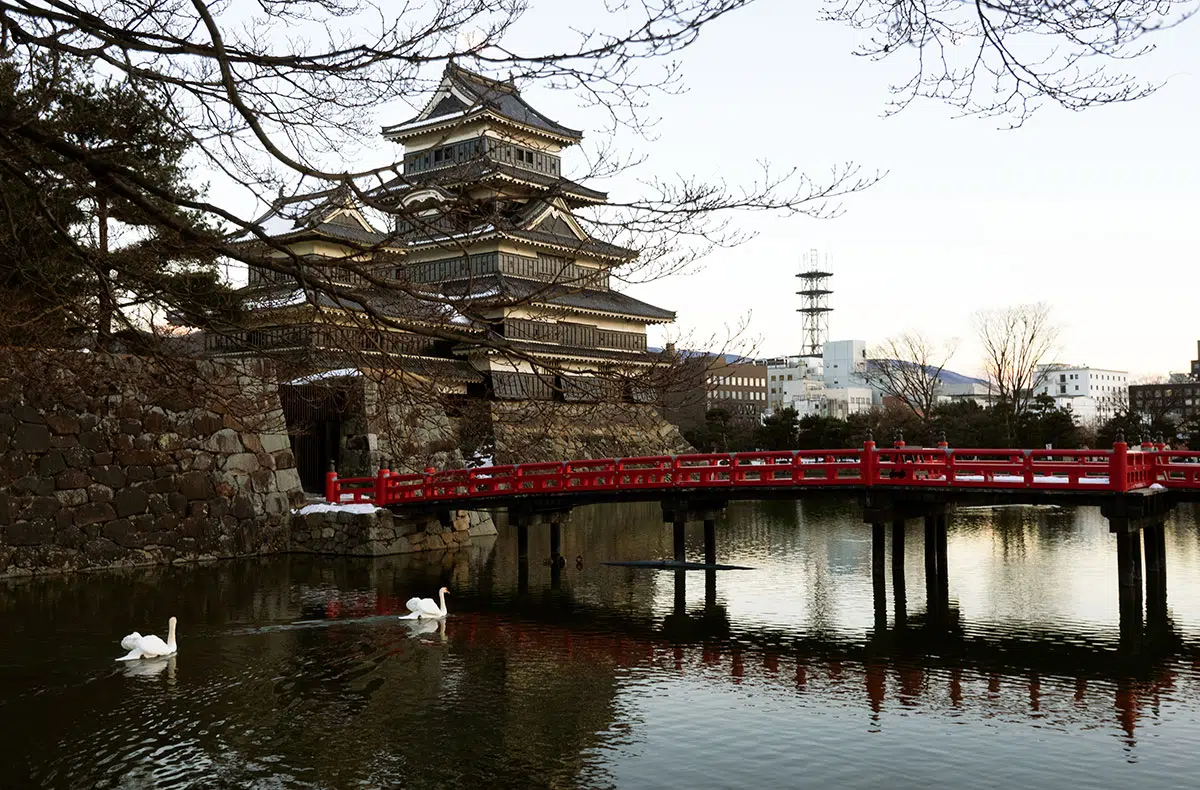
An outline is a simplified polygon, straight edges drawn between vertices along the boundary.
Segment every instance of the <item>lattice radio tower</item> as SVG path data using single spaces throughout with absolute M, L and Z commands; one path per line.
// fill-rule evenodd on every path
M 797 310 L 803 315 L 802 346 L 801 357 L 820 357 L 829 332 L 829 313 L 833 310 L 828 304 L 828 296 L 833 293 L 828 287 L 828 281 L 832 274 L 829 269 L 828 253 L 825 257 L 825 266 L 821 266 L 819 252 L 812 248 L 804 257 L 798 277 L 801 281 L 801 289 L 796 294 L 802 297 L 802 307 Z

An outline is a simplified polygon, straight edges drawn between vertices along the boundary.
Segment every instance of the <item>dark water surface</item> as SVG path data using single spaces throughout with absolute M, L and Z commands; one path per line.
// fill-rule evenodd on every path
M 1168 620 L 1120 628 L 1114 540 L 1094 508 L 966 510 L 952 516 L 948 540 L 950 610 L 926 606 L 922 528 L 910 522 L 902 610 L 889 571 L 886 608 L 876 612 L 872 589 L 870 531 L 849 505 L 819 502 L 734 505 L 718 527 L 718 560 L 756 570 L 682 574 L 601 565 L 605 561 L 669 557 L 670 531 L 656 505 L 623 505 L 579 510 L 562 532 L 567 565 L 557 574 L 541 562 L 550 542 L 545 528 L 531 530 L 532 558 L 522 585 L 512 531 L 458 556 L 341 560 L 299 556 L 0 583 L 0 788 L 752 787 L 1179 788 L 1200 786 L 1200 544 L 1194 509 L 1178 510 L 1167 525 Z M 119 638 L 134 629 L 163 635 L 170 615 L 179 617 L 179 654 L 171 660 L 118 664 Z M 450 588 L 448 621 L 415 628 L 396 619 L 410 595 L 431 596 L 442 583 Z M 702 530 L 689 526 L 689 555 L 702 556 Z

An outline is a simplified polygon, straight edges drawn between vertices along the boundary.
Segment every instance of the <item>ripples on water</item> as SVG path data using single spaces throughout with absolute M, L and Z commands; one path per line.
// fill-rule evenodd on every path
M 0 744 L 0 788 L 743 787 L 1194 787 L 1200 680 L 1200 558 L 1194 509 L 1180 509 L 1168 526 L 1168 622 L 1121 632 L 1116 591 L 1115 545 L 1095 509 L 962 510 L 953 517 L 949 540 L 949 611 L 926 602 L 920 524 L 908 525 L 903 609 L 899 610 L 890 568 L 885 610 L 873 608 L 870 532 L 853 508 L 829 502 L 732 505 L 718 529 L 718 560 L 756 568 L 712 576 L 604 566 L 603 561 L 669 557 L 671 535 L 655 505 L 580 509 L 562 533 L 567 567 L 557 574 L 539 559 L 549 535 L 532 530 L 533 559 L 523 580 L 509 533 L 466 554 L 357 561 L 296 557 L 0 583 Z M 169 615 L 179 616 L 179 656 L 119 665 L 118 637 L 133 629 L 163 634 Z M 430 594 L 445 583 L 452 615 L 444 624 L 398 621 L 408 596 Z M 702 531 L 689 531 L 689 554 L 702 555 Z

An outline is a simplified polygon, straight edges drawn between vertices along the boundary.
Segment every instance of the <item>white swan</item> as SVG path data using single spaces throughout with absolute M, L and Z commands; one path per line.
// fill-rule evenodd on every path
M 150 635 L 142 636 L 135 632 L 122 639 L 121 646 L 129 650 L 128 654 L 117 659 L 119 661 L 127 661 L 145 658 L 153 658 L 167 656 L 175 654 L 177 650 L 176 637 L 176 618 L 172 616 L 169 620 L 168 638 L 166 642 L 156 635 Z
M 406 605 L 411 612 L 407 615 L 401 616 L 400 619 L 440 619 L 447 616 L 447 610 L 444 596 L 448 593 L 447 587 L 440 587 L 439 593 L 440 606 L 431 599 L 414 597 L 408 600 Z

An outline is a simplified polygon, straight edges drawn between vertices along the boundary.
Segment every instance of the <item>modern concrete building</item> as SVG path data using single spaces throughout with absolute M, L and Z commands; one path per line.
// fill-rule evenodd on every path
M 1152 384 L 1134 385 L 1129 387 L 1129 402 L 1130 410 L 1150 420 L 1166 418 L 1182 421 L 1189 421 L 1200 417 L 1200 341 L 1197 341 L 1197 359 L 1190 362 L 1190 374 L 1182 375 L 1173 374 L 1169 382 Z
M 1094 368 L 1084 365 L 1071 365 L 1059 363 L 1052 363 L 1037 366 L 1038 380 L 1033 389 L 1034 396 L 1047 396 L 1053 398 L 1057 407 L 1070 409 L 1077 419 L 1084 423 L 1104 421 L 1126 410 L 1129 403 L 1128 371 Z

